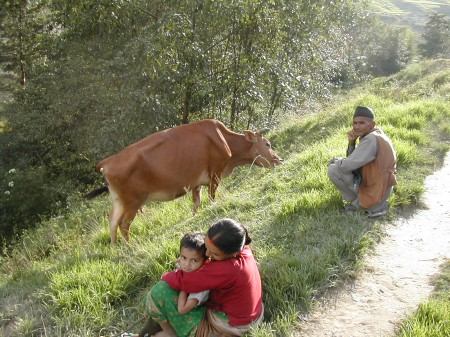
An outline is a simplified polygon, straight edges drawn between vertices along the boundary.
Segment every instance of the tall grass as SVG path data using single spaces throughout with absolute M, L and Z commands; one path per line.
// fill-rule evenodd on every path
M 443 156 L 449 148 L 450 108 L 447 91 L 411 98 L 408 93 L 424 78 L 419 76 L 408 82 L 404 72 L 393 77 L 378 80 L 366 87 L 347 94 L 345 103 L 327 107 L 306 117 L 293 119 L 269 135 L 276 150 L 285 160 L 285 164 L 272 170 L 265 170 L 249 166 L 240 168 L 219 187 L 216 201 L 212 204 L 204 194 L 199 213 L 192 215 L 189 195 L 171 202 L 148 205 L 131 226 L 131 243 L 128 247 L 120 240 L 117 246 L 110 248 L 107 215 L 111 206 L 109 198 L 100 198 L 88 203 L 73 197 L 70 214 L 46 221 L 37 228 L 26 233 L 1 257 L 0 308 L 3 325 L 14 326 L 13 336 L 81 336 L 112 335 L 125 330 L 143 315 L 141 302 L 144 295 L 163 273 L 172 269 L 181 235 L 188 231 L 205 231 L 210 224 L 223 217 L 235 218 L 246 226 L 254 240 L 252 245 L 261 268 L 266 311 L 264 324 L 253 331 L 250 336 L 289 336 L 298 326 L 298 316 L 313 308 L 315 301 L 328 289 L 336 286 L 356 273 L 362 257 L 382 235 L 384 225 L 405 208 L 420 205 L 424 178 L 441 165 Z M 368 219 L 363 212 L 345 214 L 338 212 L 343 200 L 327 178 L 327 162 L 332 156 L 345 156 L 346 132 L 351 124 L 351 115 L 356 105 L 369 105 L 373 107 L 380 125 L 390 136 L 398 153 L 399 183 L 391 200 L 392 209 L 386 218 Z M 448 61 L 441 61 L 446 65 L 435 73 L 424 76 L 430 79 L 440 78 L 439 90 L 450 82 L 450 76 L 439 75 L 448 72 Z M 395 99 L 385 85 L 402 81 L 401 91 L 395 84 L 392 90 L 399 90 L 400 100 Z M 429 62 L 415 67 L 415 72 L 430 68 Z

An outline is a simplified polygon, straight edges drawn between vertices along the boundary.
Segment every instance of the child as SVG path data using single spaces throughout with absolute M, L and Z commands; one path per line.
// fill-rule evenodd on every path
M 191 272 L 199 269 L 211 260 L 206 255 L 206 248 L 203 234 L 196 232 L 192 233 L 186 233 L 180 241 L 179 257 L 176 263 L 176 270 L 180 270 L 184 272 Z M 178 297 L 177 309 L 180 314 L 185 314 L 189 312 L 194 308 L 203 304 L 207 301 L 209 294 L 209 290 L 205 290 L 197 293 L 193 293 L 189 294 L 184 291 L 180 291 Z M 137 337 L 152 336 L 153 333 L 159 333 L 159 335 L 164 335 L 160 332 L 161 328 L 153 320 L 148 319 L 145 324 L 139 335 L 130 334 L 131 337 Z
M 206 256 L 206 249 L 203 234 L 196 232 L 198 233 L 186 233 L 182 238 L 180 242 L 180 255 L 177 261 L 177 270 L 181 270 L 185 272 L 191 272 L 201 268 L 209 260 Z M 195 307 L 203 304 L 208 299 L 209 291 L 208 290 L 197 293 L 192 293 L 188 295 L 185 291 L 180 291 L 178 299 L 178 312 L 181 314 L 185 314 L 192 310 Z

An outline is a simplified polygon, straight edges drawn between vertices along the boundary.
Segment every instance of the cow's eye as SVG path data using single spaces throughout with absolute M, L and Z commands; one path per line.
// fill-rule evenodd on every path
M 271 148 L 271 144 L 267 142 L 266 145 L 269 149 Z

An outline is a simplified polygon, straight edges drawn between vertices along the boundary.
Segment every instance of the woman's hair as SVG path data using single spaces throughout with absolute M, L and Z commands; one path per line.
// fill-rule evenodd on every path
M 202 233 L 196 232 L 192 232 L 194 233 L 185 233 L 180 242 L 180 251 L 182 247 L 189 249 L 194 250 L 202 254 L 202 255 L 206 260 L 206 249 L 205 245 L 204 236 Z
M 244 245 L 250 244 L 252 240 L 248 234 L 247 230 L 244 226 L 232 219 L 225 218 L 220 220 L 212 225 L 210 227 L 207 232 L 207 236 L 215 246 L 223 252 L 227 254 L 232 254 L 240 252 L 244 247 Z

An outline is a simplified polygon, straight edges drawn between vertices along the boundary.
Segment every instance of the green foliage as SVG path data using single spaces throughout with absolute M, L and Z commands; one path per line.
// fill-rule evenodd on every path
M 59 190 L 52 193 L 47 192 L 53 190 L 53 186 L 49 186 L 49 181 L 47 177 L 45 168 L 40 167 L 29 170 L 12 169 L 5 173 L 0 185 L 3 193 L 0 198 L 0 205 L 2 212 L 0 215 L 0 223 L 7 224 L 0 227 L 0 234 L 5 237 L 10 237 L 16 230 L 16 234 L 22 230 L 41 220 L 41 216 L 45 217 L 52 214 L 51 209 L 62 205 L 57 197 Z M 25 199 L 24 196 L 31 196 Z
M 356 21 L 354 27 L 350 32 L 353 43 L 349 52 L 350 58 L 349 63 L 345 69 L 349 76 L 358 78 L 370 75 L 374 77 L 387 76 L 398 72 L 406 67 L 410 62 L 415 53 L 416 40 L 411 30 L 408 27 L 391 25 L 383 22 L 375 16 L 368 16 L 364 18 Z
M 6 247 L 0 265 L 6 276 L 0 282 L 2 297 L 1 310 L 24 310 L 17 335 L 39 335 L 49 327 L 53 335 L 96 335 L 111 324 L 120 330 L 142 312 L 136 305 L 145 289 L 173 266 L 179 236 L 189 229 L 204 231 L 206 224 L 225 216 L 234 217 L 249 225 L 264 272 L 269 322 L 255 334 L 287 336 L 299 312 L 308 309 L 316 295 L 352 273 L 360 255 L 372 245 L 375 229 L 360 216 L 343 217 L 334 210 L 342 201 L 325 177 L 328 158 L 345 153 L 345 132 L 351 122 L 349 114 L 358 103 L 373 106 L 381 126 L 392 138 L 398 153 L 400 182 L 390 203 L 396 207 L 419 204 L 423 180 L 449 147 L 435 140 L 447 139 L 450 130 L 448 106 L 450 95 L 450 75 L 448 59 L 415 65 L 394 76 L 378 79 L 363 93 L 334 106 L 324 106 L 322 114 L 308 104 L 328 96 L 333 85 L 347 84 L 363 76 L 385 74 L 402 69 L 413 53 L 413 42 L 408 30 L 386 26 L 365 15 L 364 2 L 338 1 L 284 0 L 280 2 L 236 1 L 171 1 L 167 2 L 86 0 L 18 1 L 6 1 L 0 9 L 1 64 L 24 84 L 1 107 L 0 148 L 0 235 L 15 241 L 9 251 Z M 264 125 L 280 126 L 270 137 L 277 151 L 286 159 L 286 165 L 271 172 L 242 168 L 220 186 L 218 202 L 210 206 L 205 195 L 200 214 L 190 218 L 190 202 L 187 197 L 170 203 L 152 205 L 134 221 L 132 232 L 136 248 L 108 250 L 107 199 L 87 205 L 79 202 L 77 196 L 102 179 L 94 170 L 96 162 L 155 131 L 204 118 L 218 118 L 237 131 Z M 288 116 L 312 110 L 312 117 L 298 121 Z M 84 275 L 92 277 L 92 286 L 86 286 Z
M 369 47 L 370 51 L 367 58 L 367 65 L 371 74 L 374 76 L 387 76 L 398 72 L 406 67 L 411 61 L 416 43 L 415 43 L 413 34 L 407 27 L 394 27 L 387 25 L 375 25 L 372 29 L 372 40 Z
M 425 30 L 422 36 L 424 41 L 421 45 L 422 54 L 428 58 L 448 58 L 450 55 L 450 21 L 448 17 L 444 14 L 440 14 L 436 12 L 428 16 L 428 21 L 425 26 Z
M 43 1 L 15 0 L 3 1 L 0 11 L 0 44 L 2 48 L 2 52 L 0 56 L 0 64 L 5 70 L 13 72 L 21 85 L 25 85 L 32 68 L 37 60 L 41 59 L 44 46 L 43 39 L 48 23 L 44 14 L 42 16 L 43 6 Z
M 51 12 L 52 23 L 55 28 L 60 27 L 64 38 L 72 40 L 88 40 L 94 37 L 111 36 L 121 37 L 129 35 L 132 31 L 147 21 L 147 16 L 138 8 L 143 1 L 134 1 L 135 5 L 127 1 L 105 0 L 92 1 L 88 0 L 55 0 L 48 2 L 48 8 Z

